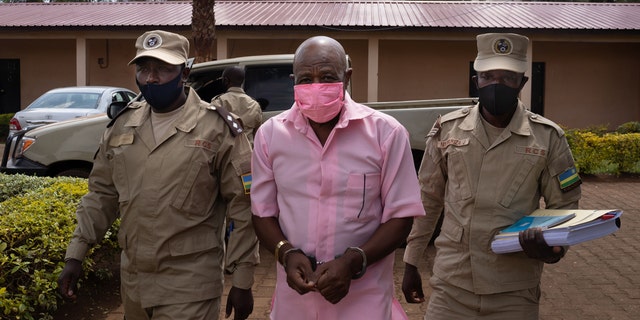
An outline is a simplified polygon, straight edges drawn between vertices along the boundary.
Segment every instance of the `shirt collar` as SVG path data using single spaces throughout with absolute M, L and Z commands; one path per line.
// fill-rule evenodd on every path
M 192 130 L 197 123 L 197 116 L 200 108 L 193 108 L 188 106 L 198 105 L 201 101 L 200 98 L 195 91 L 190 87 L 185 86 L 185 89 L 188 90 L 187 98 L 184 104 L 181 108 L 182 110 L 182 114 L 179 119 L 175 121 L 175 127 L 182 131 L 188 132 Z M 140 104 L 138 108 L 133 112 L 131 116 L 124 125 L 131 127 L 139 127 L 150 117 L 151 107 L 148 103 L 145 102 Z
M 508 130 L 515 134 L 526 136 L 531 135 L 531 129 L 530 125 L 528 121 L 528 112 L 522 102 L 518 100 L 518 105 L 514 114 L 510 122 L 507 126 Z M 480 106 L 478 102 L 475 107 L 469 109 L 469 116 L 465 118 L 462 122 L 459 127 L 464 130 L 468 130 L 470 131 L 475 129 L 481 125 L 481 121 Z

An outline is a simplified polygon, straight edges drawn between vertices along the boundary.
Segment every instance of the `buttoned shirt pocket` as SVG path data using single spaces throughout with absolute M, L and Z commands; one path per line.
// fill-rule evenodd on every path
M 448 154 L 447 159 L 447 166 L 449 171 L 449 175 L 447 185 L 447 200 L 454 202 L 469 199 L 472 195 L 470 182 L 466 164 L 463 155 L 460 151 L 453 151 Z
M 208 213 L 207 208 L 211 208 L 216 198 L 215 191 L 215 178 L 211 173 L 208 163 L 203 161 L 195 161 L 190 163 L 189 167 L 185 172 L 182 184 L 172 204 L 172 206 L 186 213 L 200 216 Z
M 530 192 L 533 190 L 537 189 L 537 176 L 542 169 L 542 166 L 538 164 L 543 158 L 536 156 L 523 156 L 517 160 L 517 168 L 513 173 L 509 186 L 503 190 L 498 199 L 500 199 L 499 203 L 504 207 L 509 207 L 520 190 L 525 190 L 521 192 Z
M 464 227 L 461 225 L 455 222 L 455 220 L 445 218 L 442 224 L 440 233 L 445 236 L 450 240 L 456 243 L 460 243 L 462 239 L 464 231 Z
M 381 173 L 353 173 L 348 175 L 347 182 L 347 189 L 344 198 L 344 216 L 347 221 L 367 221 L 376 218 L 380 218 L 381 210 L 376 208 L 381 208 L 380 189 Z

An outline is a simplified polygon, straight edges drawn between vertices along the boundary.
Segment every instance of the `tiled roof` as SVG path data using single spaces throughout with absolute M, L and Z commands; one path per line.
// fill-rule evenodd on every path
M 438 2 L 422 1 L 294 0 L 237 1 L 217 0 L 215 8 L 216 26 L 223 27 L 311 27 L 319 26 L 339 28 L 465 28 L 550 29 L 591 30 L 640 30 L 640 3 L 499 2 L 485 1 Z M 173 1 L 153 2 L 82 3 L 0 3 L 0 28 L 57 27 L 121 27 L 168 26 L 189 27 L 191 22 L 191 1 Z

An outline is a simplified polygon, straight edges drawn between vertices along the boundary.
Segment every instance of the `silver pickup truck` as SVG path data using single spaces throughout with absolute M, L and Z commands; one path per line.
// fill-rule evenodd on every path
M 93 116 L 55 123 L 11 134 L 7 139 L 0 169 L 1 173 L 17 173 L 46 176 L 65 176 L 88 177 L 99 141 L 110 119 L 107 114 Z M 292 72 L 293 54 L 281 55 L 252 56 L 213 61 L 193 65 L 188 85 L 193 87 L 204 100 L 208 101 L 223 90 L 218 80 L 225 68 L 232 65 L 244 66 L 246 73 L 244 87 L 246 92 L 260 103 L 263 109 L 265 119 L 291 107 L 293 103 L 293 81 L 289 76 Z M 423 153 L 426 135 L 438 116 L 474 103 L 472 98 L 382 102 L 364 103 L 369 106 L 389 114 L 397 119 L 409 131 L 415 165 L 419 165 Z

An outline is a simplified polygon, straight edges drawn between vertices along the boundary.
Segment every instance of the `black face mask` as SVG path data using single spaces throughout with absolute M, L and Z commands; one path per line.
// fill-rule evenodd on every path
M 507 114 L 513 112 L 516 108 L 518 104 L 518 95 L 521 88 L 513 88 L 499 83 L 486 86 L 478 89 L 480 106 L 484 108 L 489 113 L 497 116 Z
M 137 85 L 145 99 L 155 110 L 164 110 L 171 106 L 177 99 L 184 89 L 184 87 L 179 85 L 182 80 L 182 74 L 180 73 L 176 78 L 164 84 L 148 84 L 142 85 L 137 81 Z

